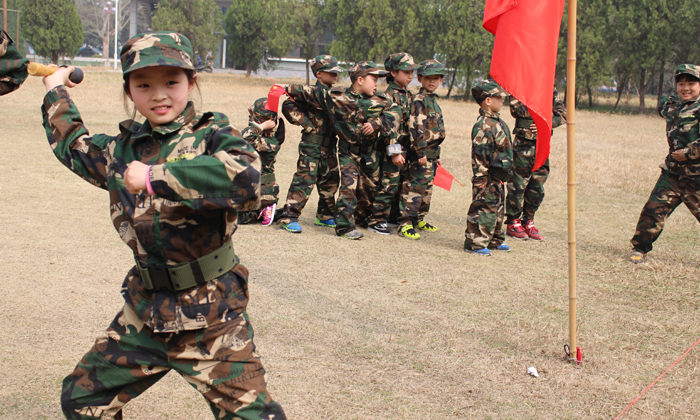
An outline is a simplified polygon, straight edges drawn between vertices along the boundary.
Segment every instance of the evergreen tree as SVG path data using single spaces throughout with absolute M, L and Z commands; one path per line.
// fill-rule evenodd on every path
M 74 57 L 83 42 L 83 29 L 74 0 L 23 0 L 21 11 L 21 22 L 22 32 L 27 41 L 32 45 L 37 54 L 45 57 L 49 57 L 54 64 L 58 64 L 59 57 L 64 56 Z

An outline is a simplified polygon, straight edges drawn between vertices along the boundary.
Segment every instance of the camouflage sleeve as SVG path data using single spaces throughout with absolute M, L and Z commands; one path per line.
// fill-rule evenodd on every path
M 390 100 L 388 100 L 380 117 L 381 119 L 381 131 L 386 145 L 392 145 L 398 143 L 398 135 L 400 127 L 402 112 L 401 108 L 397 104 Z
M 411 140 L 411 149 L 415 152 L 418 159 L 424 158 L 430 134 L 424 125 L 424 123 L 427 118 L 427 109 L 424 102 L 421 100 L 414 100 L 411 105 L 411 109 L 409 121 L 409 129 Z
M 17 90 L 27 77 L 27 68 L 29 61 L 20 54 L 13 44 L 12 40 L 4 30 L 0 29 L 0 96 Z
M 690 143 L 686 146 L 687 151 L 685 153 L 686 158 L 691 160 L 700 159 L 700 137 L 694 141 Z M 700 108 L 695 113 L 695 120 L 700 122 Z
M 669 97 L 665 95 L 661 97 L 658 103 L 657 107 L 657 111 L 662 118 L 667 118 L 670 109 L 681 102 L 676 92 Z
M 249 125 L 241 131 L 241 135 L 248 143 L 252 145 L 255 150 L 259 152 L 267 150 L 267 143 L 262 135 L 263 131 L 253 125 Z
M 531 118 L 529 111 L 525 105 L 517 99 L 511 96 L 510 103 L 510 111 L 512 116 L 517 119 Z
M 286 90 L 288 94 L 295 102 L 308 105 L 315 108 L 321 109 L 328 114 L 332 111 L 329 104 L 332 104 L 332 100 L 328 96 L 325 90 L 315 86 L 289 84 Z
M 103 189 L 107 189 L 108 169 L 113 160 L 109 151 L 108 147 L 116 141 L 116 137 L 112 137 L 102 134 L 89 137 L 89 133 L 83 122 L 79 112 L 64 86 L 58 86 L 47 93 L 44 99 L 42 110 L 43 122 L 49 143 L 56 157 L 69 169 L 90 183 Z
M 291 100 L 284 100 L 282 107 L 282 113 L 288 121 L 292 124 L 300 126 L 304 129 L 304 132 L 310 132 L 313 130 L 314 126 L 313 122 L 296 102 Z
M 180 202 L 193 209 L 205 207 L 209 209 L 226 208 L 234 208 L 245 210 L 254 208 L 258 205 L 260 192 L 259 184 L 261 167 L 259 156 L 250 144 L 243 139 L 238 131 L 230 125 L 226 116 L 222 114 L 214 114 L 215 118 L 214 123 L 204 128 L 203 139 L 206 145 L 206 152 L 191 159 L 179 160 L 151 166 L 149 173 L 151 185 L 156 195 L 174 201 Z
M 495 146 L 491 131 L 487 125 L 483 120 L 474 125 L 472 132 L 472 164 L 474 177 L 483 177 L 488 176 L 488 172 L 493 154 L 495 150 Z
M 552 128 L 556 128 L 566 123 L 567 121 L 567 110 L 565 104 L 560 100 L 556 98 L 553 109 L 553 113 Z

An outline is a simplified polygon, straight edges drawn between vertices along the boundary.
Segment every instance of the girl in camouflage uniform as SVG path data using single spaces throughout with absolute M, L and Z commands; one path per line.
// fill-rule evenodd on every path
M 125 94 L 147 121 L 142 124 L 130 119 L 121 123 L 119 135 L 96 134 L 91 138 L 66 88 L 76 86 L 67 79 L 73 67 L 62 69 L 44 79 L 47 90 L 43 105 L 43 118 L 48 140 L 58 160 L 88 182 L 109 192 L 111 217 L 117 232 L 134 253 L 136 265 L 129 271 L 121 288 L 125 306 L 63 383 L 61 402 L 64 415 L 70 419 L 122 419 L 122 407 L 174 369 L 207 399 L 216 419 L 285 419 L 283 411 L 267 392 L 264 370 L 255 349 L 252 329 L 245 310 L 248 302 L 247 269 L 239 264 L 230 239 L 236 229 L 238 211 L 254 210 L 259 204 L 260 159 L 251 145 L 246 142 L 223 114 L 197 112 L 188 98 L 196 85 L 190 40 L 177 33 L 160 32 L 133 36 L 121 50 Z

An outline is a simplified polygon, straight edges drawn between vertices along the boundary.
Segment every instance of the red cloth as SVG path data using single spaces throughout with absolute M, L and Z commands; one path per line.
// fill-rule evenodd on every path
M 452 174 L 446 170 L 439 164 L 438 165 L 434 178 L 433 185 L 444 189 L 450 192 L 452 184 L 454 178 Z
M 537 127 L 536 159 L 533 170 L 539 168 L 549 156 L 552 127 L 552 114 L 553 108 L 552 91 L 554 82 L 558 41 L 565 0 L 486 0 L 483 27 L 495 35 L 490 72 L 491 77 L 513 96 L 526 105 Z
M 280 97 L 286 93 L 285 88 L 279 85 L 273 85 L 270 90 L 268 94 L 268 99 L 266 104 L 265 109 L 276 113 L 279 112 L 279 103 Z

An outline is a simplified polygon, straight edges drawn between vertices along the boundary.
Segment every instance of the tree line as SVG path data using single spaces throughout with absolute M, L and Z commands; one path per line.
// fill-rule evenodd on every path
M 488 75 L 493 37 L 481 27 L 485 0 L 234 0 L 224 15 L 213 0 L 161 0 L 152 18 L 142 11 L 143 21 L 138 30 L 174 30 L 185 34 L 203 57 L 205 52 L 216 52 L 223 37 L 227 35 L 227 62 L 243 67 L 249 75 L 259 69 L 274 66 L 277 57 L 285 56 L 295 46 L 306 61 L 326 51 L 345 62 L 371 60 L 380 63 L 392 52 L 409 52 L 417 62 L 430 58 L 437 58 L 451 70 L 445 81 L 449 94 L 469 91 L 471 80 Z M 601 87 L 616 91 L 615 108 L 624 93 L 639 95 L 639 111 L 644 113 L 648 95 L 668 93 L 673 87 L 672 70 L 680 63 L 700 63 L 700 24 L 700 0 L 578 0 L 577 67 L 577 100 L 587 97 L 588 106 L 592 106 Z M 109 37 L 105 30 L 104 16 L 99 13 L 106 0 L 8 0 L 22 9 L 22 30 L 26 38 L 39 54 L 52 57 L 75 54 L 81 43 L 90 36 L 102 43 Z M 562 89 L 566 82 L 567 12 L 562 22 L 557 71 L 557 82 Z M 328 50 L 317 49 L 318 40 L 329 31 L 335 36 Z M 122 42 L 126 39 L 128 14 L 123 11 L 119 29 Z M 129 0 L 120 0 L 125 6 Z

